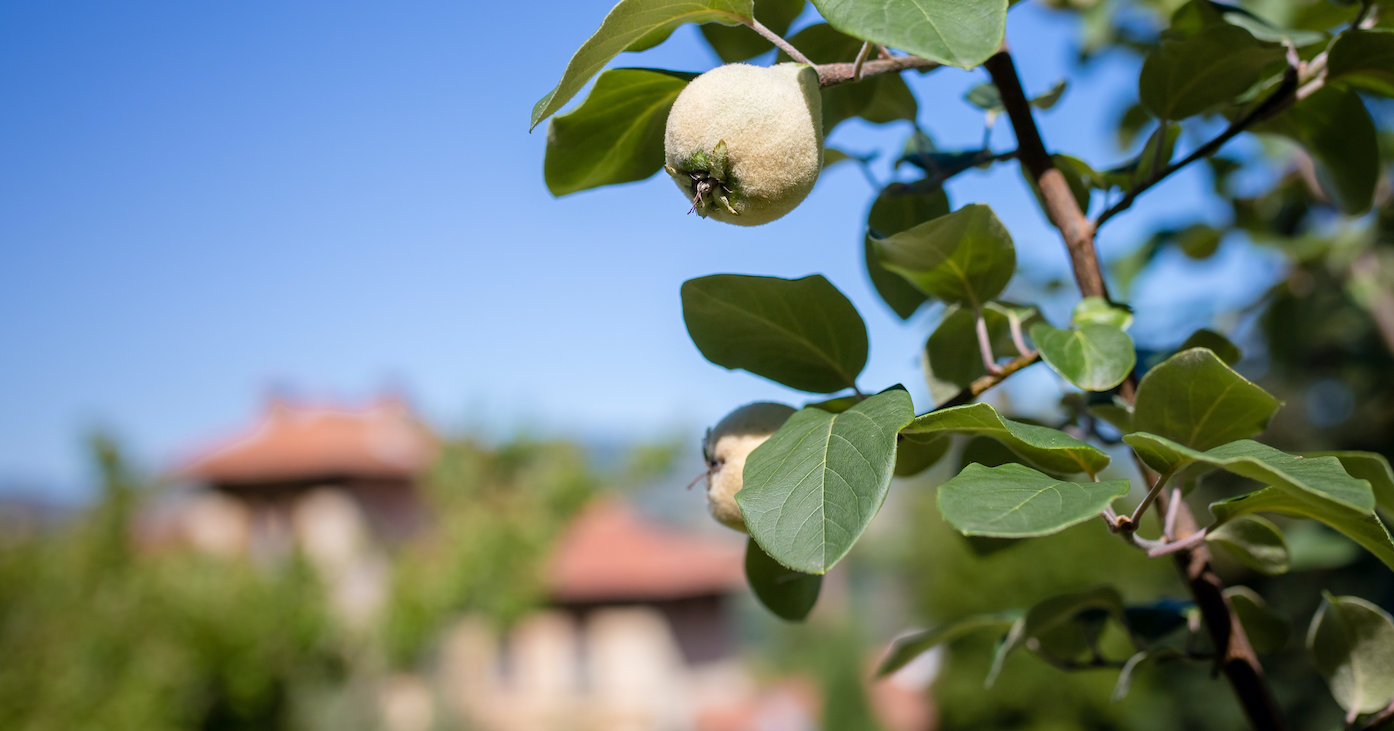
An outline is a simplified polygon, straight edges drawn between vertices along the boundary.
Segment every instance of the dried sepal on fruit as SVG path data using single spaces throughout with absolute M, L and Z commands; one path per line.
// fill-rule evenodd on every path
M 821 100 L 816 69 L 802 64 L 788 63 L 767 67 L 739 64 L 724 65 L 696 77 L 677 97 L 670 112 L 665 133 L 665 169 L 692 203 L 692 210 L 702 216 L 740 225 L 757 225 L 773 221 L 794 209 L 810 193 L 822 167 L 823 147 Z

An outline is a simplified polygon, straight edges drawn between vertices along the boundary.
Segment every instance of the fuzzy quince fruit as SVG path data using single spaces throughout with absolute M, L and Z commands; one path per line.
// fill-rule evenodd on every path
M 823 155 L 822 110 L 817 71 L 808 65 L 787 63 L 769 67 L 740 64 L 723 65 L 697 77 L 680 92 L 669 113 L 665 134 L 666 169 L 700 215 L 739 225 L 758 225 L 772 221 L 791 211 L 809 194 L 821 170 Z
M 746 530 L 742 515 L 735 501 L 735 494 L 742 488 L 743 470 L 748 455 L 782 426 L 795 409 L 783 404 L 768 402 L 756 402 L 741 407 L 730 413 L 707 432 L 703 447 L 704 454 L 707 464 L 707 497 L 711 513 L 722 524 L 742 532 Z

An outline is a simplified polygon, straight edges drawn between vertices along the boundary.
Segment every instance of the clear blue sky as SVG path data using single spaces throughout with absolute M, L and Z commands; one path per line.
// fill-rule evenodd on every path
M 570 54 L 598 25 L 610 3 L 340 2 L 50 2 L 11 0 L 0 5 L 0 444 L 0 489 L 40 489 L 65 498 L 81 494 L 87 474 L 80 436 L 95 425 L 112 429 L 146 467 L 159 470 L 195 444 L 247 423 L 273 388 L 318 399 L 365 400 L 386 387 L 400 388 L 436 425 L 502 435 L 524 430 L 602 441 L 693 434 L 734 406 L 757 398 L 797 402 L 801 396 L 758 378 L 708 365 L 688 340 L 681 319 L 677 287 L 688 278 L 722 271 L 795 277 L 823 272 L 859 306 L 871 331 L 872 353 L 863 388 L 905 382 L 925 408 L 916 351 L 933 322 L 921 317 L 903 326 L 874 298 L 860 266 L 861 219 L 873 191 L 856 167 L 831 168 L 803 207 L 775 224 L 747 230 L 683 215 L 688 208 L 670 182 L 662 178 L 553 200 L 541 180 L 545 130 L 527 131 L 530 108 L 556 82 Z M 1135 93 L 1135 64 L 1119 57 L 1076 79 L 1061 104 L 1040 119 L 1048 144 L 1105 168 L 1126 157 L 1112 143 L 1108 124 Z M 1024 266 L 1064 272 L 1062 247 L 1036 211 L 1013 165 L 964 176 L 949 188 L 955 204 L 988 200 L 1014 233 Z M 1013 11 L 1008 33 L 1029 91 L 1041 92 L 1067 73 L 1074 33 L 1066 17 L 1025 2 Z M 912 79 L 921 96 L 921 123 L 945 146 L 975 144 L 982 117 L 960 98 L 983 74 L 943 71 Z M 1154 222 L 1182 223 L 1207 215 L 1200 176 L 1181 176 L 1111 227 L 1100 245 L 1107 256 L 1122 254 Z M 1179 277 L 1192 293 L 1244 273 L 1252 258 L 1239 252 L 1206 269 L 1178 263 L 1139 295 L 1168 297 Z M 715 64 L 687 27 L 654 52 L 614 63 L 703 70 Z M 859 152 L 899 147 L 909 126 L 841 127 L 829 143 Z M 1164 340 L 1176 325 L 1164 314 L 1138 328 Z M 999 150 L 1013 145 L 1004 122 L 993 139 Z

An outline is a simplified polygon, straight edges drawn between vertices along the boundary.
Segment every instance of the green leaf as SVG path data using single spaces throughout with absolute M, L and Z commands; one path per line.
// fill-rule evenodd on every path
M 753 16 L 752 0 L 621 0 L 609 12 L 596 32 L 584 42 L 570 60 L 557 86 L 540 99 L 532 110 L 530 128 L 561 109 L 577 92 L 615 56 L 643 39 L 662 38 L 664 33 L 685 23 L 702 23 L 715 22 L 731 25 L 751 20 Z
M 1307 457 L 1320 457 L 1327 456 L 1337 458 L 1350 476 L 1370 482 L 1373 489 L 1377 507 L 1388 516 L 1394 516 L 1394 473 L 1388 460 L 1379 453 L 1350 450 L 1303 453 Z
M 919 474 L 940 460 L 947 452 L 952 440 L 948 436 L 931 434 L 911 434 L 903 433 L 900 435 L 894 474 L 898 477 L 909 477 Z
M 993 683 L 1007 656 L 1020 646 L 1033 644 L 1036 651 L 1056 659 L 1069 660 L 1078 651 L 1092 647 L 1105 620 L 1110 616 L 1122 622 L 1125 614 L 1121 599 L 1116 589 L 1107 585 L 1088 590 L 1048 598 L 1031 607 L 1024 618 L 1014 625 L 997 649 L 987 685 Z
M 805 619 L 816 603 L 820 592 L 822 576 L 794 571 L 781 565 L 765 553 L 754 540 L 750 539 L 747 545 L 744 565 L 747 579 L 757 599 L 776 616 L 787 621 L 797 622 Z
M 1010 464 L 989 468 L 974 464 L 967 467 L 958 475 L 941 485 L 938 491 L 938 506 L 945 519 L 957 530 L 966 535 L 980 535 L 1009 538 L 1025 538 L 1052 534 L 1096 516 L 1116 499 L 1129 491 L 1127 479 L 1081 483 L 1059 480 L 1020 464 Z
M 1377 28 L 1368 30 L 1352 30 L 1340 35 L 1329 49 L 1327 67 L 1327 83 L 1337 82 L 1385 96 L 1394 96 L 1394 30 Z
M 1101 586 L 1089 590 L 1052 597 L 1039 602 L 1026 613 L 1022 636 L 1030 644 L 1035 644 L 1039 652 L 1048 658 L 1070 660 L 1094 648 L 1105 621 L 1110 617 L 1124 623 L 1125 612 L 1119 592 L 1111 586 Z
M 1283 534 L 1271 521 L 1255 515 L 1249 515 L 1231 521 L 1208 533 L 1205 540 L 1212 545 L 1219 546 L 1246 566 L 1268 575 L 1278 575 L 1288 572 L 1290 565 L 1289 551 Z
M 949 302 L 969 305 L 975 309 L 998 295 L 1005 287 L 1015 270 L 1015 252 L 1010 235 L 989 207 L 983 204 L 972 204 L 899 233 L 884 237 L 868 234 L 875 246 L 881 262 L 886 268 L 903 276 L 925 293 Z
M 1073 309 L 1071 324 L 1077 327 L 1089 324 L 1099 324 L 1110 325 L 1123 330 L 1127 330 L 1133 322 L 1133 316 L 1130 310 L 1113 304 L 1103 297 L 1093 296 L 1083 298 Z
M 918 111 L 918 103 L 903 78 L 897 74 L 882 74 L 866 78 L 856 83 L 841 84 L 823 89 L 821 93 L 824 130 L 826 134 L 843 121 L 856 116 L 876 124 L 916 118 Z M 818 23 L 805 28 L 789 39 L 791 44 L 812 59 L 827 62 L 853 62 L 864 42 L 840 32 L 825 23 Z M 776 61 L 782 62 L 793 60 L 781 51 Z
M 863 532 L 885 499 L 895 463 L 898 431 L 914 417 L 910 398 L 903 389 L 891 389 L 869 398 L 845 412 L 835 415 L 815 409 L 804 409 L 792 415 L 778 431 L 749 455 L 743 473 L 743 488 L 735 495 L 750 533 L 767 554 L 786 567 L 806 573 L 822 574 L 843 557 Z
M 1245 439 L 1223 444 L 1202 453 L 1153 434 L 1138 432 L 1124 436 L 1124 441 L 1135 449 L 1147 464 L 1162 473 L 1171 473 L 1194 462 L 1211 465 L 1240 476 L 1252 479 L 1304 498 L 1324 501 L 1365 513 L 1373 513 L 1374 497 L 1369 483 L 1349 476 L 1335 457 L 1303 457 L 1286 453 L 1264 444 Z
M 1377 606 L 1361 598 L 1350 596 L 1336 597 L 1323 592 L 1323 602 L 1313 618 L 1307 637 L 1307 645 L 1317 669 L 1326 680 L 1338 704 L 1348 712 L 1348 721 L 1353 721 L 1358 714 L 1376 712 L 1389 705 L 1394 698 L 1394 618 Z
M 1240 376 L 1209 349 L 1197 348 L 1180 352 L 1150 370 L 1141 380 L 1137 392 L 1133 426 L 1136 430 L 1161 436 L 1191 448 L 1202 450 L 1256 434 L 1265 428 L 1280 402 L 1256 385 Z
M 1131 687 L 1133 677 L 1142 666 L 1148 663 L 1171 659 L 1181 659 L 1185 657 L 1183 653 L 1170 648 L 1164 647 L 1139 651 L 1131 655 L 1120 670 L 1111 698 L 1112 702 L 1116 703 L 1122 701 L 1127 695 Z
M 1356 92 L 1326 86 L 1298 103 L 1291 109 L 1276 118 L 1255 127 L 1253 131 L 1280 135 L 1296 141 L 1311 155 L 1316 168 L 1318 181 L 1322 189 L 1342 212 L 1348 215 L 1359 215 L 1370 208 L 1379 174 L 1377 131 L 1368 111 Z
M 1285 535 L 1290 557 L 1291 571 L 1297 572 L 1334 569 L 1348 565 L 1365 555 L 1362 546 L 1317 521 L 1304 520 L 1295 522 L 1287 527 Z
M 1004 37 L 1008 0 L 829 0 L 812 0 L 814 5 L 829 23 L 844 33 L 953 66 L 972 69 L 997 51 Z
M 931 395 L 937 404 L 945 402 L 986 372 L 979 350 L 974 313 L 969 309 L 951 306 L 927 341 L 924 353 L 924 365 Z M 1010 330 L 1010 321 L 1013 316 L 1026 328 L 1040 316 L 1034 308 L 1025 308 L 1001 302 L 991 302 L 982 309 L 994 353 L 1015 352 Z
M 1073 473 L 1084 472 L 1095 474 L 1108 465 L 1110 459 L 1106 453 L 1059 430 L 1005 419 L 990 404 L 980 402 L 933 411 L 915 418 L 903 431 L 904 435 L 960 434 L 990 437 L 1011 449 L 1018 456 L 1043 469 L 1058 473 Z
M 1163 122 L 1149 137 L 1147 142 L 1137 157 L 1122 165 L 1099 174 L 1100 181 L 1106 186 L 1116 187 L 1125 190 L 1133 190 L 1151 181 L 1155 174 L 1167 166 L 1173 155 L 1176 141 L 1180 133 L 1180 125 Z
M 966 102 L 986 112 L 993 113 L 999 113 L 1006 110 L 998 88 L 991 82 L 983 82 L 972 87 L 964 96 Z
M 773 48 L 772 43 L 747 26 L 729 26 L 717 24 L 706 24 L 699 27 L 704 38 L 723 63 L 740 62 L 769 51 Z M 804 10 L 805 0 L 760 0 L 755 5 L 755 17 L 775 34 L 784 35 L 792 23 Z
M 898 637 L 892 643 L 887 655 L 877 667 L 876 676 L 881 677 L 894 673 L 925 652 L 941 644 L 949 643 L 958 638 L 982 629 L 1006 630 L 1023 615 L 1020 611 L 1008 611 L 999 613 L 975 615 Z
M 1279 70 L 1284 61 L 1284 52 L 1279 44 L 1259 42 L 1245 29 L 1230 25 L 1216 25 L 1187 38 L 1167 38 L 1145 58 L 1139 78 L 1139 96 L 1144 107 L 1157 118 L 1174 121 L 1181 120 L 1232 100 L 1265 78 Z
M 602 72 L 583 104 L 572 112 L 555 117 L 549 126 L 543 175 L 549 190 L 556 197 L 596 187 L 645 179 L 662 166 L 666 117 L 677 95 L 695 75 L 648 69 L 618 69 Z
M 999 675 L 1007 657 L 1022 644 L 1025 622 L 1024 616 L 1014 622 L 1003 636 L 999 640 L 994 650 L 992 662 L 984 682 L 984 688 L 991 688 Z
M 1291 628 L 1287 620 L 1268 606 L 1258 593 L 1247 587 L 1235 586 L 1226 588 L 1223 592 L 1243 626 L 1254 650 L 1260 654 L 1271 654 L 1281 651 L 1286 644 L 1291 633 Z
M 1029 100 L 1030 105 L 1044 111 L 1050 110 L 1062 97 L 1067 88 L 1067 82 L 1062 79 L 1056 82 L 1049 90 Z
M 1220 525 L 1241 515 L 1259 512 L 1272 512 L 1291 516 L 1315 519 L 1329 526 L 1364 547 L 1394 571 L 1394 542 L 1385 526 L 1375 514 L 1351 508 L 1339 503 L 1305 494 L 1282 490 L 1276 487 L 1269 487 L 1246 495 L 1210 504 L 1210 510 Z
M 1192 333 L 1182 345 L 1178 348 L 1178 352 L 1196 348 L 1206 348 L 1214 352 L 1219 359 L 1231 366 L 1239 362 L 1242 358 L 1242 351 L 1233 343 L 1222 335 L 1212 330 L 1202 328 Z
M 693 342 L 710 362 L 731 369 L 742 369 L 797 389 L 818 393 L 829 393 L 852 387 L 866 362 L 868 347 L 865 325 L 850 301 L 822 276 L 816 275 L 794 280 L 768 277 L 722 274 L 689 280 L 681 286 L 684 319 Z
M 1030 335 L 1045 362 L 1062 377 L 1079 388 L 1088 391 L 1106 391 L 1115 387 L 1128 377 L 1136 362 L 1136 353 L 1130 337 L 1119 327 L 1108 324 L 1092 323 L 1068 330 L 1057 329 L 1046 323 L 1037 323 L 1030 328 Z
M 914 186 L 896 182 L 889 185 L 879 193 L 868 214 L 866 227 L 879 235 L 895 234 L 948 213 L 949 201 L 941 187 L 927 192 L 917 190 Z M 883 300 L 902 319 L 907 319 L 927 300 L 927 296 L 903 277 L 886 269 L 881 263 L 875 247 L 869 238 L 863 237 L 865 260 L 870 279 Z

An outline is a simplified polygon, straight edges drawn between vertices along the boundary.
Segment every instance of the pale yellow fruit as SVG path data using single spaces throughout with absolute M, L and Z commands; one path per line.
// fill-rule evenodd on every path
M 744 521 L 734 496 L 742 487 L 743 471 L 748 455 L 777 431 L 795 410 L 783 404 L 768 402 L 756 402 L 739 408 L 729 414 L 708 431 L 704 445 L 704 455 L 707 461 L 707 495 L 710 512 L 719 522 L 736 530 L 745 531 Z
M 724 65 L 696 77 L 676 98 L 668 117 L 665 135 L 666 169 L 700 215 L 739 225 L 757 225 L 773 221 L 794 209 L 811 191 L 822 167 L 823 145 L 821 101 L 817 72 L 810 66 L 788 63 L 767 67 L 739 64 Z

